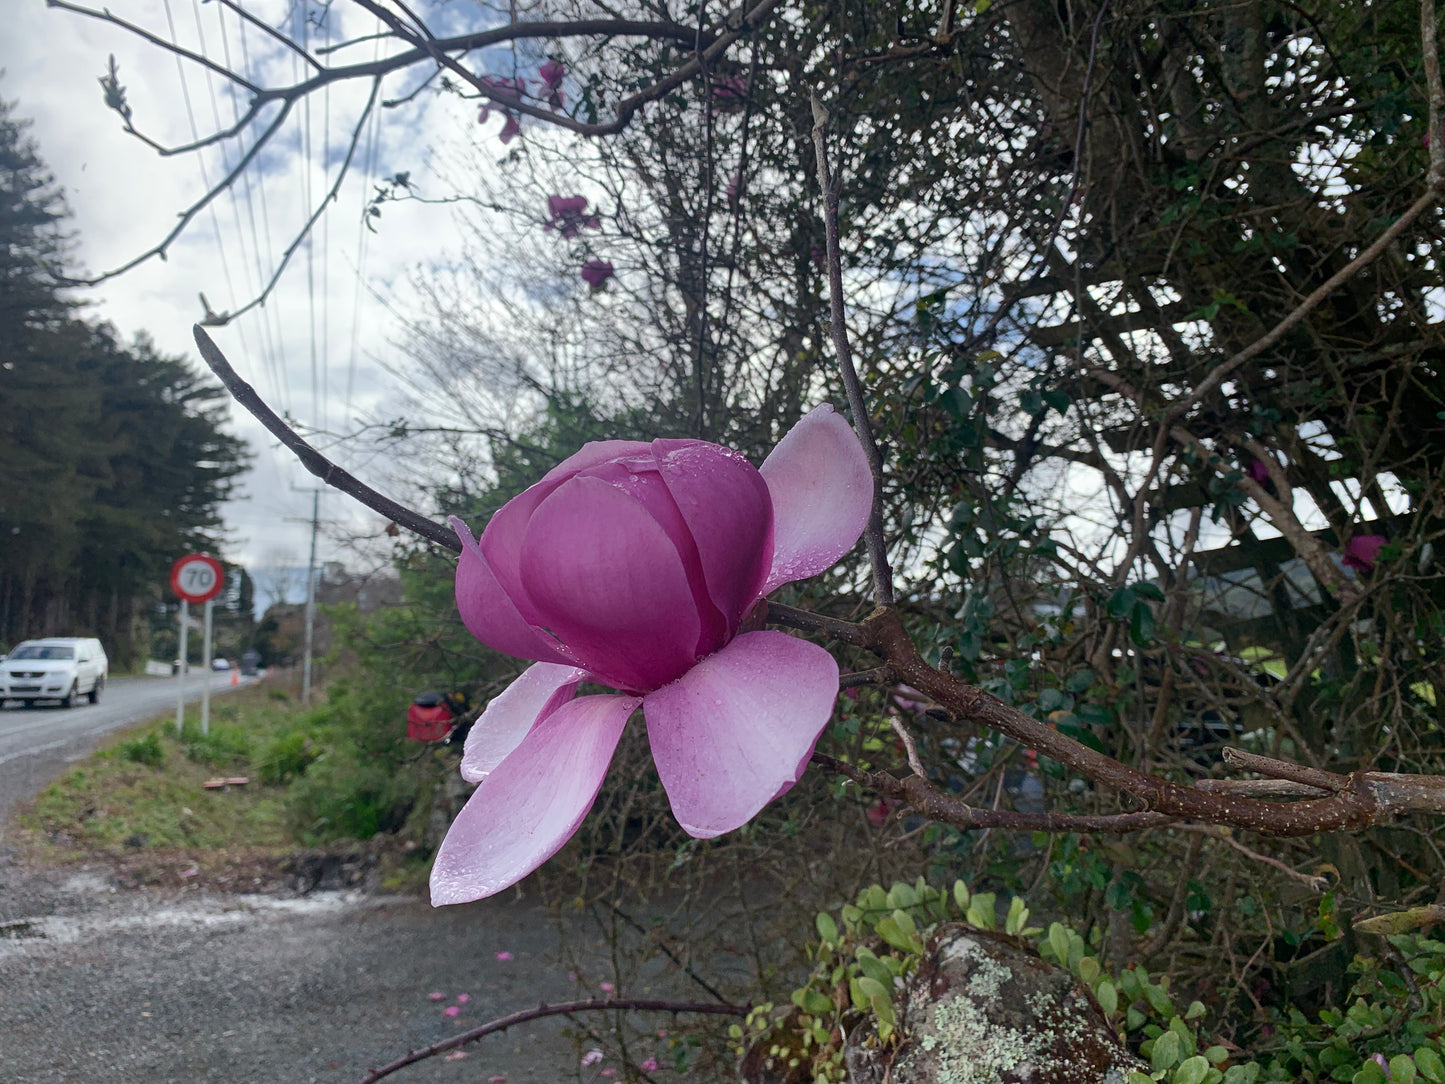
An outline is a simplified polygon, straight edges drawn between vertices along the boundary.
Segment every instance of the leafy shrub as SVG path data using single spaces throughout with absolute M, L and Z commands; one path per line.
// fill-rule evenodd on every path
M 260 782 L 270 785 L 281 785 L 303 775 L 320 754 L 315 742 L 305 731 L 295 730 L 274 736 L 263 745 L 255 761 L 255 770 Z
M 1314 1023 L 1292 1006 L 1280 1013 L 1252 1059 L 1213 1040 L 1204 1025 L 1207 1009 L 1199 1000 L 1177 1012 L 1166 977 L 1155 978 L 1141 965 L 1110 974 L 1090 945 L 1074 930 L 1056 921 L 1046 930 L 1026 927 L 1029 911 L 1018 896 L 1009 902 L 1004 932 L 1036 943 L 1040 956 L 1072 972 L 1089 990 L 1121 1037 L 1150 1064 L 1151 1073 L 1130 1072 L 1127 1084 L 1281 1084 L 1288 1081 L 1413 1084 L 1445 1082 L 1442 1033 L 1445 1028 L 1445 942 L 1406 934 L 1386 938 L 1398 957 L 1389 961 L 1358 955 L 1349 970 L 1358 977 L 1338 1008 L 1323 1009 Z M 816 917 L 817 940 L 808 948 L 815 965 L 810 980 L 791 995 L 798 1012 L 790 1017 L 762 1004 L 729 1032 L 740 1055 L 748 1043 L 763 1042 L 795 1054 L 810 1080 L 832 1084 L 847 1080 L 840 1043 L 859 1018 L 871 1016 L 878 1043 L 898 1042 L 892 996 L 896 982 L 915 972 L 929 935 L 938 922 L 960 918 L 979 929 L 996 929 L 997 911 L 994 894 L 973 894 L 958 880 L 951 893 L 930 887 L 920 878 L 916 885 L 869 886 L 836 917 L 824 911 Z M 847 988 L 849 1001 L 840 1007 L 836 991 Z
M 420 789 L 416 773 L 399 769 L 394 765 L 361 756 L 348 747 L 315 758 L 290 788 L 289 805 L 297 834 L 309 845 L 341 839 L 365 839 L 401 828 L 417 799 Z
M 122 743 L 119 747 L 121 757 L 129 761 L 155 768 L 161 767 L 166 759 L 159 732 L 153 731 L 143 737 Z
M 246 729 L 237 725 L 221 724 L 212 725 L 207 734 L 202 734 L 198 726 L 188 720 L 183 727 L 181 737 L 188 759 L 215 767 L 246 766 L 250 761 L 252 744 L 251 737 Z

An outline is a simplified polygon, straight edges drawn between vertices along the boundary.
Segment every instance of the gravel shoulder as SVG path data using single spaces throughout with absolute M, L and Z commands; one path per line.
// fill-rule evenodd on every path
M 548 1000 L 587 996 L 559 965 L 560 934 L 545 912 L 526 901 L 496 900 L 436 910 L 414 898 L 322 890 L 299 896 L 224 894 L 200 888 L 119 888 L 109 867 L 39 868 L 0 852 L 0 1080 L 22 1084 L 105 1081 L 109 1084 L 355 1082 L 371 1067 L 496 1017 Z M 601 1078 L 602 1064 L 579 1069 L 576 1047 L 558 1019 L 482 1039 L 461 1059 L 434 1058 L 396 1073 L 395 1081 L 483 1081 L 502 1076 L 510 1084 Z M 442 1013 L 462 992 L 470 995 L 454 1018 Z M 594 974 L 607 974 L 600 944 Z M 569 960 L 580 946 L 569 932 Z

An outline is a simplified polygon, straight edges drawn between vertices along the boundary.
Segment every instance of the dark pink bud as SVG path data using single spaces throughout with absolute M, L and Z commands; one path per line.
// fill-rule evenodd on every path
M 541 84 L 551 108 L 555 111 L 563 106 L 564 97 L 560 87 L 566 73 L 565 65 L 555 59 L 550 59 L 539 67 Z
M 1369 572 L 1374 570 L 1380 552 L 1388 543 L 1387 537 L 1372 534 L 1355 536 L 1344 546 L 1343 564 L 1358 571 Z
M 549 218 L 545 228 L 557 230 L 566 239 L 575 238 L 583 227 L 594 229 L 601 227 L 599 216 L 587 214 L 588 200 L 582 196 L 564 197 L 554 195 L 548 198 L 548 210 Z
M 1265 484 L 1269 481 L 1270 477 L 1268 466 L 1262 461 L 1257 459 L 1251 462 L 1247 470 L 1248 475 L 1252 480 L 1261 485 Z
M 734 111 L 742 107 L 747 97 L 748 85 L 746 79 L 733 75 L 723 75 L 715 78 L 711 85 L 711 94 L 713 102 L 719 109 L 726 111 Z
M 584 263 L 581 273 L 582 279 L 596 292 L 608 279 L 614 276 L 614 267 L 612 262 L 594 259 Z

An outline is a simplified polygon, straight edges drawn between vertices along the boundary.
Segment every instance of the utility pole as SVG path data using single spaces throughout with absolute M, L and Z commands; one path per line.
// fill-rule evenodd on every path
M 303 705 L 309 705 L 311 700 L 316 582 L 316 562 L 317 538 L 319 527 L 319 504 L 320 488 L 313 491 L 313 512 L 311 520 L 311 535 L 305 615 L 303 673 L 301 697 Z

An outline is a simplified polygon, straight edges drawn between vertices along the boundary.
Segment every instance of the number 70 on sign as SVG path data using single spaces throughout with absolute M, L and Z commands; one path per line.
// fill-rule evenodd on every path
M 224 585 L 224 573 L 220 562 L 210 556 L 192 553 L 177 560 L 172 567 L 170 575 L 170 586 L 178 597 L 192 604 L 204 603 L 217 596 Z

